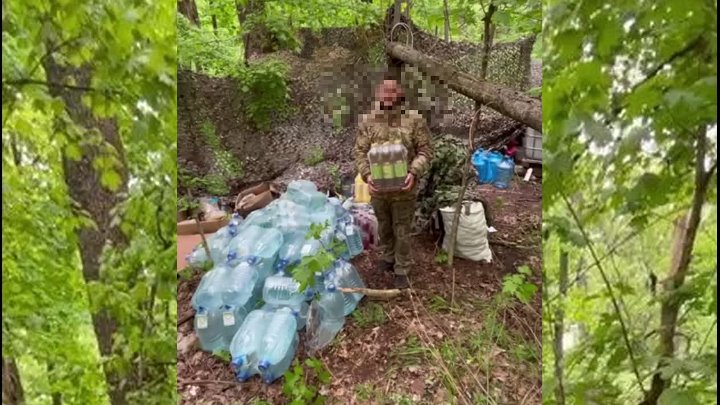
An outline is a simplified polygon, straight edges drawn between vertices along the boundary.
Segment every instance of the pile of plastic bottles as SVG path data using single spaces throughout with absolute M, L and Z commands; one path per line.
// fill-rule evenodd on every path
M 292 182 L 283 196 L 263 209 L 252 213 L 244 220 L 235 215 L 229 224 L 208 238 L 210 254 L 215 266 L 203 276 L 192 298 L 192 306 L 196 312 L 194 326 L 202 349 L 206 351 L 226 350 L 231 352 L 231 364 L 239 382 L 259 374 L 267 384 L 274 381 L 288 369 L 294 357 L 298 342 L 298 333 L 306 328 L 308 350 L 315 351 L 327 346 L 342 328 L 346 316 L 352 312 L 362 298 L 362 294 L 341 292 L 339 288 L 363 288 L 364 284 L 356 269 L 347 260 L 363 252 L 363 237 L 346 205 L 317 191 L 313 183 L 301 180 Z M 330 267 L 315 273 L 315 283 L 302 292 L 298 283 L 288 271 L 306 256 L 313 256 L 322 249 L 330 251 L 333 240 L 341 241 L 346 248 Z M 192 266 L 200 266 L 208 260 L 204 248 L 199 245 L 187 259 Z M 308 238 L 310 224 L 329 224 L 319 239 Z M 258 309 L 261 299 L 265 304 Z
M 514 172 L 514 163 L 512 159 L 497 152 L 487 151 L 481 148 L 472 153 L 472 162 L 478 174 L 478 181 L 482 184 L 493 184 L 496 188 L 504 189 L 508 187 Z

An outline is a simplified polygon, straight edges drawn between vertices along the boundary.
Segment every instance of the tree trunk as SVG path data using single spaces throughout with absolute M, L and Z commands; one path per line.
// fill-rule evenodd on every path
M 483 18 L 484 26 L 483 51 L 481 62 L 481 71 L 480 80 L 487 80 L 487 71 L 493 38 L 491 31 L 492 31 L 492 19 L 493 15 L 497 9 L 493 3 L 490 3 L 488 10 Z M 476 101 L 476 110 L 482 104 Z
M 541 102 L 522 93 L 500 85 L 490 83 L 461 72 L 449 65 L 437 61 L 432 58 L 399 43 L 392 42 L 387 44 L 386 51 L 391 57 L 416 66 L 422 71 L 443 81 L 452 89 L 499 112 L 504 115 L 523 123 L 538 131 L 542 131 L 542 113 Z
M 448 0 L 443 0 L 444 6 L 444 37 L 445 41 L 449 41 L 450 39 L 450 20 L 449 11 Z
M 659 398 L 666 389 L 670 388 L 671 380 L 663 378 L 661 370 L 675 355 L 675 340 L 679 310 L 686 299 L 678 293 L 684 283 L 692 257 L 692 252 L 701 217 L 702 207 L 706 200 L 709 182 L 712 177 L 715 167 L 706 172 L 704 168 L 707 138 L 705 126 L 698 129 L 696 149 L 696 165 L 694 190 L 691 208 L 688 212 L 675 220 L 671 250 L 671 261 L 667 276 L 662 282 L 665 297 L 661 302 L 661 307 L 658 351 L 661 357 L 658 363 L 651 382 L 651 386 L 643 403 L 645 405 L 656 405 Z
M 104 278 L 100 271 L 102 252 L 107 243 L 115 247 L 126 245 L 127 241 L 125 236 L 118 227 L 111 225 L 111 212 L 122 200 L 121 196 L 127 192 L 127 172 L 123 145 L 118 130 L 117 123 L 112 119 L 96 118 L 91 110 L 82 101 L 83 91 L 49 85 L 50 94 L 63 100 L 66 112 L 78 127 L 85 130 L 85 137 L 99 135 L 103 144 L 113 146 L 121 166 L 116 168 L 121 180 L 117 190 L 112 191 L 102 185 L 99 174 L 92 164 L 103 153 L 97 143 L 89 142 L 82 144 L 82 158 L 76 161 L 63 156 L 63 165 L 65 181 L 68 187 L 70 197 L 86 211 L 97 227 L 84 227 L 77 230 L 83 277 L 86 283 L 103 282 Z M 91 86 L 92 70 L 90 66 L 70 67 L 62 65 L 51 55 L 43 61 L 48 83 L 65 83 L 69 80 L 82 87 Z M 102 357 L 109 357 L 113 355 L 113 336 L 117 329 L 117 322 L 106 308 L 92 314 L 93 327 Z M 125 393 L 133 388 L 133 383 L 118 371 L 105 366 L 104 370 L 111 405 L 125 405 Z
M 3 405 L 21 405 L 25 404 L 24 392 L 20 377 L 18 366 L 14 358 L 7 358 L 3 356 L 2 359 L 2 401 Z
M 239 27 L 242 33 L 242 37 L 244 57 L 244 62 L 247 67 L 249 64 L 249 59 L 252 54 L 259 52 L 261 47 L 258 43 L 261 39 L 263 30 L 262 26 L 251 25 L 248 19 L 251 15 L 257 15 L 264 12 L 264 0 L 248 0 L 245 6 L 243 8 L 237 0 L 236 3 L 236 10 L 238 19 Z
M 564 301 L 567 293 L 568 279 L 568 253 L 562 250 L 560 254 L 559 283 L 560 297 L 561 301 L 557 306 L 554 318 L 554 369 L 556 381 L 555 390 L 556 403 L 559 405 L 565 405 L 565 397 L 563 381 L 563 363 L 564 351 L 563 347 L 564 325 L 564 313 L 563 309 Z
M 194 24 L 199 27 L 200 25 L 200 20 L 197 7 L 195 0 L 179 0 L 177 4 L 178 8 L 178 11 Z
M 486 81 L 487 75 L 487 70 L 489 59 L 490 54 L 492 47 L 493 36 L 492 33 L 492 18 L 497 8 L 494 3 L 490 3 L 488 10 L 483 19 L 484 25 L 484 30 L 483 53 L 481 63 L 481 79 Z

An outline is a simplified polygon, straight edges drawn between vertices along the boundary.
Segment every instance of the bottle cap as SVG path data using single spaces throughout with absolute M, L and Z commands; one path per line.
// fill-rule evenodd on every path
M 269 361 L 265 360 L 261 360 L 258 364 L 258 368 L 261 370 L 265 370 L 269 368 L 270 364 Z

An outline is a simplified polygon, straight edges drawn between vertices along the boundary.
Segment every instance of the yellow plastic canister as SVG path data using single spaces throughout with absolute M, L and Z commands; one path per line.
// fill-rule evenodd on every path
M 363 180 L 360 174 L 357 174 L 355 181 L 354 198 L 354 202 L 359 203 L 369 203 L 370 201 L 369 187 Z

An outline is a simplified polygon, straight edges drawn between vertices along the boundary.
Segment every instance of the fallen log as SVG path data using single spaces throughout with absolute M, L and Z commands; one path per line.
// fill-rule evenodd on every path
M 358 293 L 362 294 L 366 296 L 370 299 L 383 300 L 389 300 L 398 296 L 404 294 L 404 292 L 409 290 L 391 289 L 387 290 L 383 289 L 383 290 L 363 288 L 339 288 L 340 291 L 344 293 Z
M 452 89 L 504 115 L 529 126 L 538 131 L 542 131 L 542 114 L 541 101 L 528 96 L 518 91 L 496 84 L 480 80 L 468 74 L 464 73 L 449 65 L 438 61 L 405 45 L 395 42 L 389 42 L 386 47 L 387 54 L 393 58 L 415 66 L 423 72 L 441 80 Z

